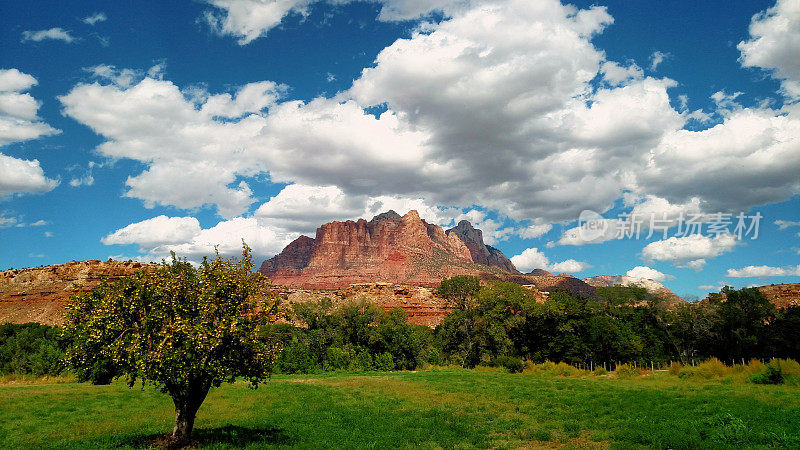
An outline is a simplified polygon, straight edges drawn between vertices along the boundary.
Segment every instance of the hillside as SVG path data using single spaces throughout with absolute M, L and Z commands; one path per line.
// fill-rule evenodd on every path
M 607 275 L 603 276 L 587 277 L 582 280 L 593 287 L 608 287 L 617 285 L 626 286 L 634 286 L 644 288 L 650 293 L 666 299 L 672 302 L 682 301 L 682 299 L 668 288 L 662 284 L 654 280 L 642 278 L 637 278 L 624 275 L 616 275 L 610 276 Z
M 10 322 L 17 323 L 36 322 L 53 325 L 61 323 L 65 305 L 72 294 L 94 288 L 104 279 L 111 281 L 129 275 L 147 265 L 136 262 L 125 262 L 89 260 L 87 261 L 75 261 L 57 265 L 23 269 L 13 269 L 0 272 L 0 323 Z

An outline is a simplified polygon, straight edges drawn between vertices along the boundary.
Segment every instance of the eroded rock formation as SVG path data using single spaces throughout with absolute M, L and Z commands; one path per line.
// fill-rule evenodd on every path
M 15 323 L 37 322 L 52 325 L 62 324 L 65 307 L 71 295 L 77 292 L 90 290 L 100 284 L 103 279 L 111 281 L 127 276 L 147 265 L 136 262 L 127 262 L 88 260 L 36 268 L 14 269 L 0 272 L 0 323 L 10 322 Z
M 274 284 L 307 288 L 343 288 L 356 283 L 383 282 L 421 286 L 437 286 L 443 278 L 459 275 L 500 275 L 518 273 L 511 262 L 498 250 L 484 244 L 481 233 L 466 222 L 446 232 L 440 227 L 426 222 L 413 210 L 401 217 L 393 211 L 381 214 L 368 221 L 364 220 L 327 223 L 318 228 L 314 239 L 302 236 L 290 244 L 278 255 L 264 262 L 258 271 L 270 277 Z

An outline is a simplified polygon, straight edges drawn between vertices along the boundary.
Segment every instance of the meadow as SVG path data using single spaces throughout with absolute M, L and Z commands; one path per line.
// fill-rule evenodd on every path
M 762 385 L 744 382 L 733 376 L 710 378 L 680 377 L 663 372 L 626 376 L 589 374 L 575 369 L 542 366 L 516 375 L 496 369 L 472 369 L 442 368 L 418 371 L 339 373 L 304 375 L 278 375 L 254 391 L 243 381 L 213 389 L 198 413 L 194 437 L 199 448 L 327 447 L 344 448 L 557 448 L 689 448 L 800 447 L 800 387 L 793 385 Z M 170 398 L 151 387 L 129 387 L 121 380 L 105 386 L 76 383 L 68 378 L 26 380 L 7 378 L 0 383 L 0 448 L 144 448 L 160 444 L 171 430 L 174 412 Z

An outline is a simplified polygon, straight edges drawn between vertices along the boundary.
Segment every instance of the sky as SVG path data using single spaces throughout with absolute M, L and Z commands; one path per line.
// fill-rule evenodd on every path
M 476 0 L 252 0 L 31 2 L 0 2 L 0 270 L 92 259 L 159 261 L 171 251 L 195 261 L 217 249 L 224 255 L 240 253 L 243 238 L 261 263 L 303 233 L 313 237 L 316 227 L 328 221 L 367 218 L 392 208 L 401 214 L 415 208 L 425 220 L 448 228 L 465 219 L 484 231 L 485 241 L 503 251 L 524 272 L 537 268 L 579 276 L 626 275 L 658 280 L 680 295 L 703 297 L 727 284 L 736 287 L 800 281 L 800 15 L 800 0 L 683 2 Z

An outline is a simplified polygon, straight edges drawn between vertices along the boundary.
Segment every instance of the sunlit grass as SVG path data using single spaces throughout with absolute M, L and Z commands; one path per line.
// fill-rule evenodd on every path
M 278 376 L 254 391 L 243 382 L 213 390 L 199 411 L 196 430 L 199 446 L 211 448 L 285 446 L 301 447 L 374 448 L 416 447 L 431 448 L 475 447 L 514 448 L 525 447 L 700 448 L 800 446 L 800 389 L 792 386 L 765 386 L 714 379 L 710 381 L 688 381 L 664 372 L 630 379 L 584 374 L 574 378 L 543 373 L 509 374 L 492 370 L 471 371 L 451 368 L 416 372 L 375 373 Z M 0 447 L 144 447 L 170 431 L 174 409 L 169 398 L 150 387 L 130 389 L 121 381 L 108 386 L 46 382 L 22 384 L 0 383 Z

